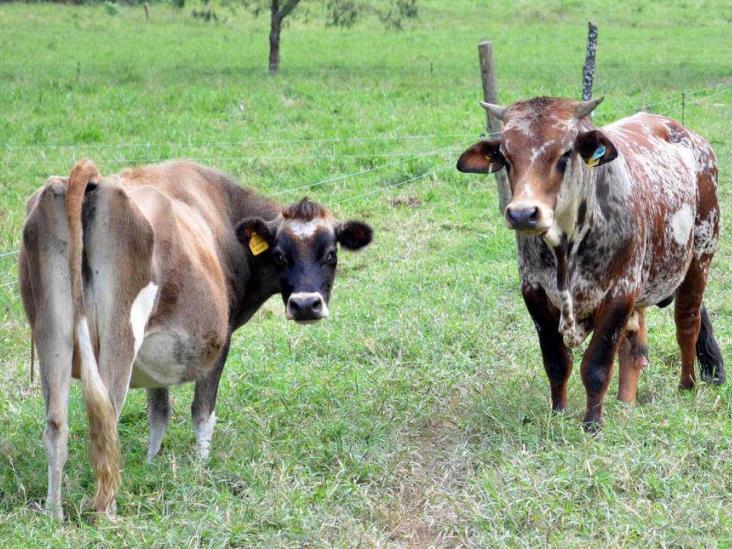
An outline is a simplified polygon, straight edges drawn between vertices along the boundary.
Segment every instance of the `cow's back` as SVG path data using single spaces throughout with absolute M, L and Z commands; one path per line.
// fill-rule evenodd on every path
M 671 295 L 682 281 L 695 251 L 714 245 L 713 240 L 718 221 L 718 207 L 716 193 L 716 162 L 713 151 L 706 141 L 674 120 L 654 114 L 639 113 L 603 128 L 618 150 L 628 174 L 629 189 L 627 207 L 631 209 L 637 235 L 635 244 L 643 262 L 636 264 L 636 272 L 626 274 L 639 288 L 638 302 L 641 306 L 654 304 Z

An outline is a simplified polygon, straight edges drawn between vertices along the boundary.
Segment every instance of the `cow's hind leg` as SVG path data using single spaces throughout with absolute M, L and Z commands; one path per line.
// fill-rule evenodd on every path
M 73 349 L 72 328 L 72 303 L 68 289 L 69 285 L 66 243 L 68 232 L 64 216 L 65 186 L 60 182 L 49 182 L 39 195 L 35 208 L 30 214 L 24 228 L 21 261 L 21 281 L 27 290 L 23 292 L 24 304 L 33 328 L 33 337 L 38 354 L 43 392 L 46 410 L 46 422 L 43 438 L 48 460 L 48 489 L 45 507 L 48 513 L 59 519 L 63 518 L 61 489 L 64 465 L 67 459 L 68 422 L 67 417 L 69 388 L 72 370 Z
M 204 460 L 208 458 L 216 419 L 215 412 L 215 407 L 220 377 L 229 351 L 230 339 L 229 335 L 215 366 L 208 376 L 196 382 L 195 387 L 194 399 L 191 407 L 193 427 L 196 438 L 197 452 L 199 457 Z
M 618 393 L 618 400 L 628 403 L 634 403 L 636 398 L 638 379 L 641 371 L 648 364 L 647 336 L 645 320 L 645 309 L 640 309 L 634 313 L 626 326 L 625 334 L 619 348 L 619 367 L 620 371 Z
M 149 430 L 149 442 L 147 456 L 148 463 L 151 463 L 153 459 L 158 453 L 161 447 L 163 437 L 169 421 L 171 413 L 169 394 L 168 388 L 152 388 L 147 390 L 148 400 L 147 407 Z
M 696 356 L 698 361 L 702 379 L 706 382 L 720 385 L 724 383 L 725 379 L 724 360 L 720 349 L 714 335 L 710 318 L 705 305 L 702 302 L 701 311 L 701 318 L 700 333 L 696 345 Z
M 567 405 L 567 382 L 572 370 L 572 356 L 570 351 L 564 343 L 562 336 L 558 330 L 560 316 L 559 312 L 550 302 L 544 290 L 540 287 L 534 288 L 524 287 L 522 291 L 525 302 L 534 322 L 540 342 L 544 367 L 550 383 L 552 404 L 553 411 L 563 411 Z
M 99 344 L 97 361 L 100 375 L 119 419 L 128 391 L 134 358 L 143 340 L 147 322 L 153 309 L 158 287 L 152 282 L 151 261 L 153 242 L 153 232 L 147 221 L 130 201 L 123 189 L 115 184 L 106 182 L 87 194 L 83 212 L 84 230 L 84 248 L 87 256 L 88 272 L 86 287 L 88 316 L 92 322 Z M 114 513 L 116 490 L 114 486 L 114 491 L 95 503 L 95 510 Z
M 700 259 L 693 259 L 684 280 L 676 292 L 675 307 L 676 338 L 681 351 L 682 367 L 679 389 L 689 389 L 694 387 L 696 381 L 695 374 L 695 358 L 702 320 L 702 303 L 706 282 L 706 271 L 712 256 L 705 255 Z

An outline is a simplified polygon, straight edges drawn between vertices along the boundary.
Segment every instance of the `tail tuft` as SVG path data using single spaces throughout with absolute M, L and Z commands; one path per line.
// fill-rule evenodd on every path
M 696 353 L 699 364 L 700 372 L 702 378 L 705 382 L 720 385 L 725 382 L 724 360 L 718 344 L 714 336 L 711 321 L 705 305 L 702 303 L 701 314 L 701 327 L 698 339 L 696 345 Z

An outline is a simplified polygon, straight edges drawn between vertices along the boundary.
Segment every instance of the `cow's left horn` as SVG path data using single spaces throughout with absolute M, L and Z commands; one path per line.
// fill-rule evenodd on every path
M 581 118 L 588 115 L 593 112 L 598 105 L 604 100 L 604 97 L 600 97 L 600 98 L 592 100 L 584 101 L 580 102 L 576 110 L 576 114 L 577 118 Z
M 481 101 L 480 100 L 480 105 L 485 109 L 493 116 L 501 121 L 505 121 L 504 117 L 507 109 L 506 107 Z

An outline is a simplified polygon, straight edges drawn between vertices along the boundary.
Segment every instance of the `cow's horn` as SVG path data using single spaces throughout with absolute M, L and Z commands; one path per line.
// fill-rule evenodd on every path
M 507 109 L 506 107 L 481 101 L 480 100 L 480 105 L 489 112 L 489 114 L 502 121 L 505 121 L 504 118 Z
M 600 97 L 600 98 L 592 100 L 584 101 L 580 102 L 577 107 L 576 112 L 577 118 L 581 118 L 588 115 L 593 112 L 598 105 L 604 100 L 604 97 Z

